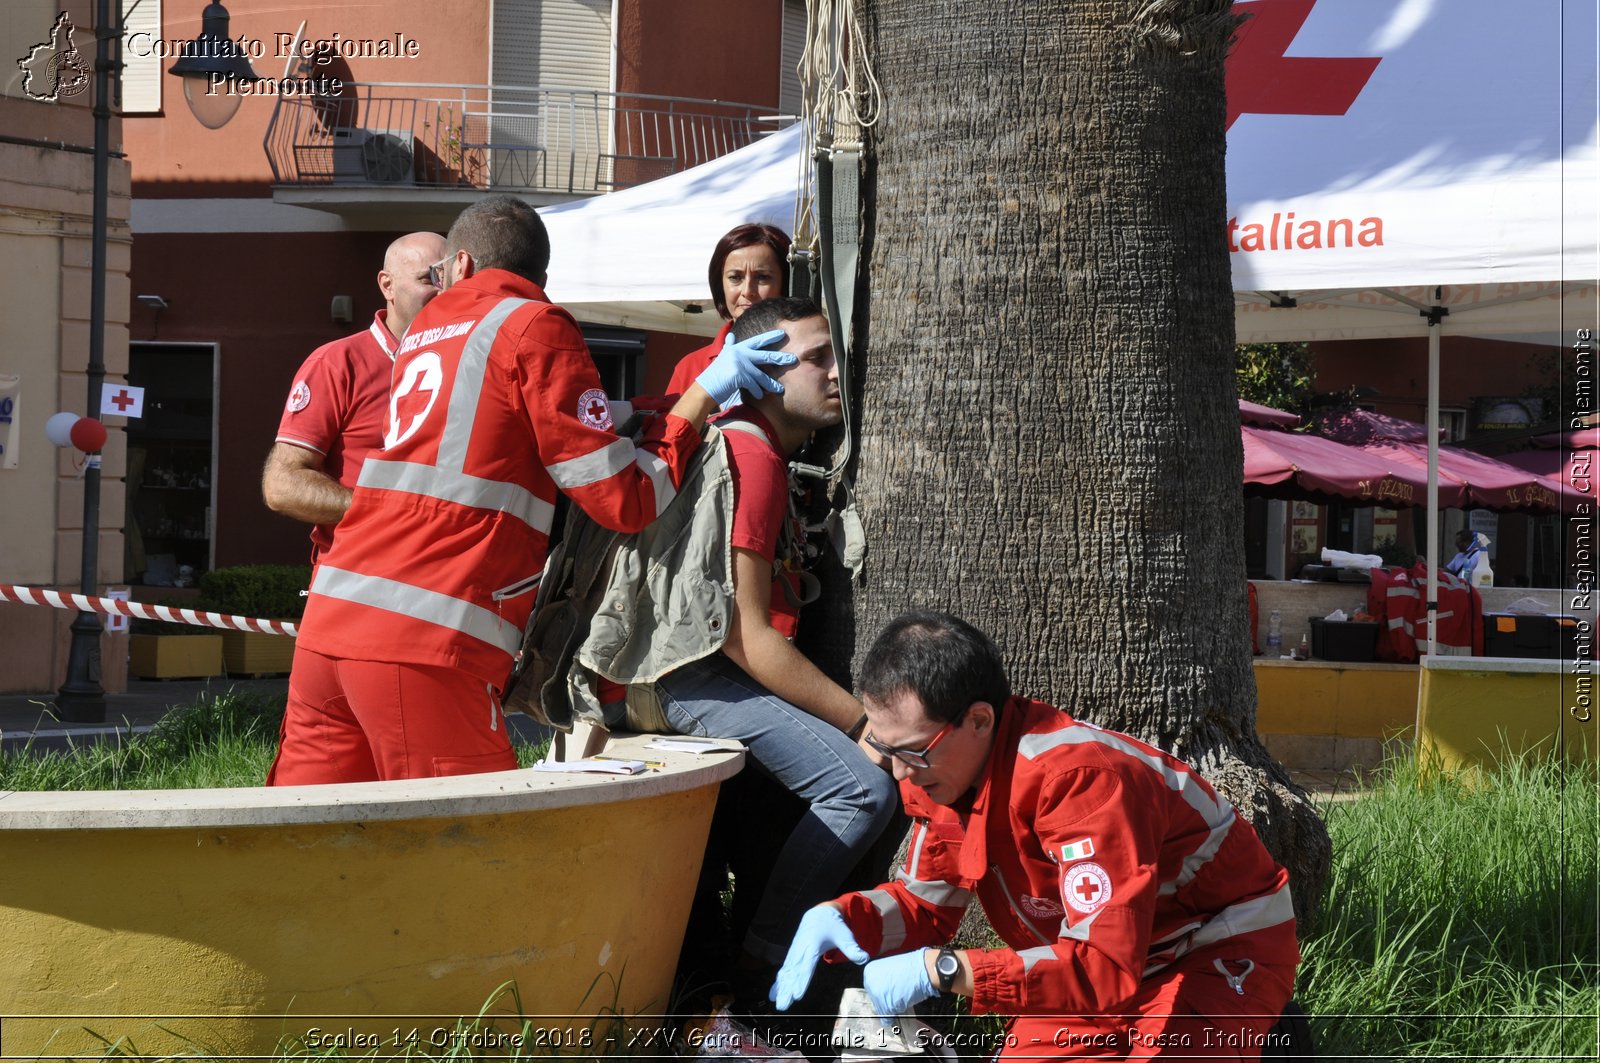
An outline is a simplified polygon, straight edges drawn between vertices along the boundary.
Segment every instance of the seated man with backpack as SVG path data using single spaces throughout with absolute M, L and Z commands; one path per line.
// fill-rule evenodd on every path
M 802 913 L 831 894 L 892 818 L 897 804 L 893 781 L 856 742 L 864 709 L 853 695 L 833 682 L 791 643 L 800 612 L 794 575 L 786 566 L 785 545 L 794 542 L 789 505 L 788 459 L 816 430 L 838 424 L 842 418 L 838 376 L 828 325 L 819 307 L 809 299 L 778 298 L 752 306 L 734 326 L 736 340 L 780 328 L 789 338 L 778 348 L 799 358 L 777 376 L 784 389 L 734 411 L 715 422 L 725 442 L 734 491 L 732 534 L 734 603 L 729 631 L 720 651 L 663 676 L 656 686 L 667 722 L 679 733 L 739 740 L 747 746 L 754 765 L 805 801 L 809 807 L 779 853 L 745 939 L 740 964 L 756 984 L 781 961 Z
M 798 534 L 790 508 L 788 460 L 817 430 L 842 423 L 840 384 L 827 321 L 815 301 L 782 297 L 758 304 L 741 315 L 729 343 L 770 332 L 797 361 L 774 374 L 773 392 L 713 421 L 671 505 L 643 532 L 622 535 L 600 527 L 575 508 L 569 513 L 562 542 L 546 569 L 507 704 L 565 732 L 583 722 L 618 729 L 737 740 L 747 748 L 751 765 L 805 804 L 797 824 L 768 806 L 770 832 L 786 832 L 740 946 L 735 1003 L 759 1006 L 804 911 L 834 894 L 898 811 L 894 783 L 857 737 L 866 719 L 862 703 L 818 669 L 790 641 L 798 625 Z M 741 837 L 726 841 L 736 847 L 763 840 Z

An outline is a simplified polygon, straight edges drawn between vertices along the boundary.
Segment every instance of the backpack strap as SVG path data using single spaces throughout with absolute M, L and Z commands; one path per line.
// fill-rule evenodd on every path
M 774 580 L 782 590 L 791 607 L 798 609 L 815 601 L 820 597 L 820 582 L 803 567 L 804 550 L 795 529 L 802 526 L 797 508 L 792 474 L 787 485 L 787 513 L 776 545 L 773 564 Z M 776 445 L 768 433 L 758 425 L 744 419 L 722 419 L 715 424 L 722 431 L 736 431 L 762 439 L 776 450 Z M 789 580 L 781 578 L 787 572 L 794 572 L 802 586 L 798 594 Z

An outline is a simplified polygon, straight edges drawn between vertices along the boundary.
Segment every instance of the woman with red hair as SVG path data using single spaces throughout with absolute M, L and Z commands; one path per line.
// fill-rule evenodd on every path
M 766 299 L 786 294 L 788 285 L 790 238 L 778 228 L 765 224 L 748 223 L 734 227 L 718 241 L 709 264 L 708 279 L 714 304 L 725 323 L 710 344 L 683 357 L 674 371 L 667 389 L 668 394 L 682 394 L 721 350 L 733 323 L 749 307 Z

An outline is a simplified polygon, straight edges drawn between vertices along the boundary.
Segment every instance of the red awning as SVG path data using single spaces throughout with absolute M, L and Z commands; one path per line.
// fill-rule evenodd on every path
M 1387 462 L 1361 449 L 1320 437 L 1247 426 L 1241 427 L 1244 449 L 1244 477 L 1246 494 L 1261 497 L 1312 501 L 1321 503 L 1340 502 L 1401 508 L 1423 505 L 1426 500 L 1426 474 L 1418 475 L 1407 465 Z M 1441 504 L 1449 505 L 1447 492 L 1441 488 Z
M 1584 499 L 1564 484 L 1494 458 L 1453 447 L 1439 446 L 1438 453 L 1440 507 L 1485 509 L 1501 512 L 1523 512 L 1536 515 L 1560 513 L 1564 496 L 1569 505 Z M 1425 443 L 1375 440 L 1359 448 L 1382 460 L 1408 467 L 1426 479 L 1429 450 Z

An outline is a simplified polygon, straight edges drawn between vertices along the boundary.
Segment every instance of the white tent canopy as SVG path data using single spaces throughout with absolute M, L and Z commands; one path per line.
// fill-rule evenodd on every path
M 587 322 L 710 336 L 723 324 L 710 302 L 707 268 L 716 241 L 729 229 L 744 222 L 766 222 L 790 233 L 794 227 L 796 192 L 800 175 L 801 127 L 794 125 L 734 152 L 672 176 L 604 196 L 543 208 L 540 212 L 550 233 L 552 250 L 548 295 Z
M 1228 66 L 1230 102 L 1238 111 L 1228 131 L 1229 230 L 1240 342 L 1425 335 L 1418 306 L 1445 305 L 1444 334 L 1501 335 L 1559 331 L 1594 322 L 1600 239 L 1600 172 L 1596 104 L 1596 10 L 1593 0 L 1541 0 L 1517 6 L 1494 0 L 1262 0 L 1236 6 L 1250 14 Z M 799 128 L 793 127 L 710 163 L 637 188 L 543 210 L 553 243 L 550 294 L 587 320 L 710 335 L 719 324 L 707 301 L 706 266 L 716 239 L 735 224 L 763 220 L 791 230 L 801 161 Z M 685 313 L 680 303 L 704 306 L 702 314 Z

